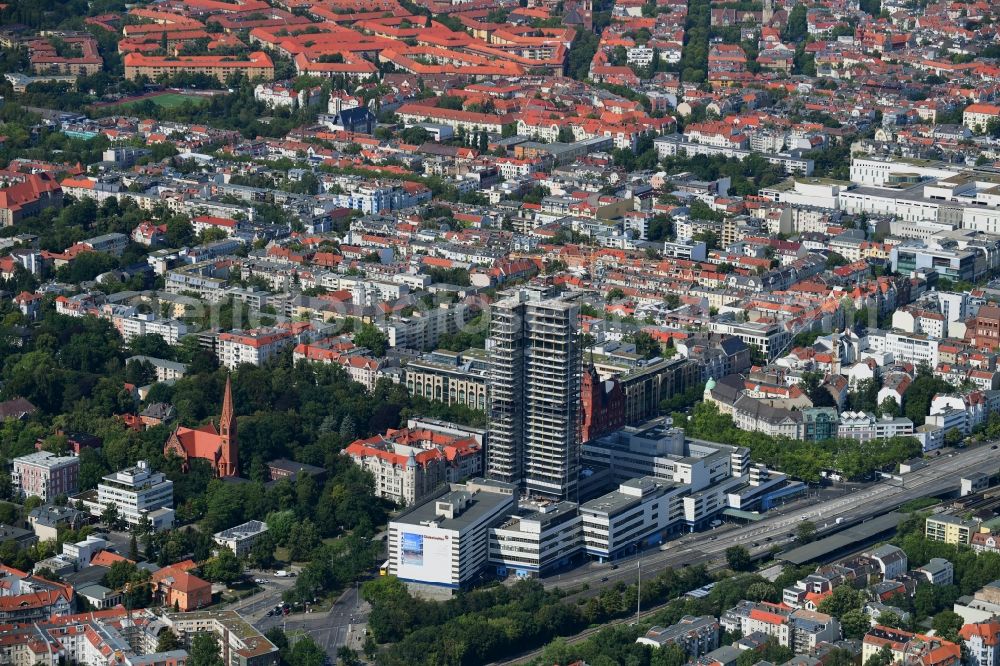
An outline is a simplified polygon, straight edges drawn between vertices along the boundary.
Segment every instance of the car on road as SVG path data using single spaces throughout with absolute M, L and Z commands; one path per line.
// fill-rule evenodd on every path
M 755 548 L 760 546 L 761 545 L 757 542 L 753 542 L 750 546 Z
M 620 565 L 615 564 L 613 565 L 612 565 L 611 569 L 614 570 L 618 569 L 618 566 Z
M 257 578 L 254 582 L 261 585 L 265 584 L 269 582 L 267 579 L 261 578 Z
M 992 451 L 993 450 L 996 450 L 1000 445 L 995 444 L 991 446 Z
M 608 582 L 609 580 L 610 579 L 606 576 L 605 576 L 601 578 L 601 582 Z

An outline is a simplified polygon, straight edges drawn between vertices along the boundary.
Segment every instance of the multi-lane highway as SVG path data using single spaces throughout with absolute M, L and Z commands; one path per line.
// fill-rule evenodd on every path
M 839 517 L 845 522 L 867 519 L 892 510 L 912 499 L 937 495 L 958 489 L 962 475 L 973 471 L 996 472 L 1000 464 L 1000 450 L 985 446 L 946 454 L 933 460 L 924 468 L 903 475 L 902 481 L 888 480 L 866 486 L 854 492 L 830 499 L 796 503 L 784 509 L 779 508 L 757 522 L 744 526 L 726 526 L 713 531 L 694 533 L 669 541 L 665 550 L 646 550 L 635 556 L 610 564 L 592 563 L 542 581 L 548 587 L 577 588 L 586 582 L 593 594 L 601 587 L 619 582 L 635 582 L 640 568 L 643 577 L 654 576 L 663 569 L 703 563 L 712 564 L 724 562 L 726 549 L 734 545 L 742 545 L 754 554 L 769 550 L 772 546 L 788 544 L 798 524 L 808 520 L 814 522 L 822 532 L 823 525 L 832 526 Z

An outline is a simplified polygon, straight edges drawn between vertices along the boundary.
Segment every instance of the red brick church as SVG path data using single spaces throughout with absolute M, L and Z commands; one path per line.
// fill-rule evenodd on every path
M 197 428 L 178 426 L 165 443 L 164 448 L 164 455 L 173 454 L 183 459 L 185 472 L 188 467 L 188 461 L 193 458 L 205 459 L 209 462 L 219 478 L 238 476 L 238 456 L 237 425 L 232 398 L 231 379 L 227 378 L 223 404 L 218 430 L 212 422 Z

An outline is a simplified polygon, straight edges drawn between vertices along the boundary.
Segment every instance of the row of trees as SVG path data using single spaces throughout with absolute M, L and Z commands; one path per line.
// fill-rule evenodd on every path
M 680 64 L 682 81 L 690 83 L 702 83 L 707 79 L 709 42 L 711 31 L 711 0 L 691 0 L 688 4 L 688 10 L 685 31 L 685 43 Z
M 635 643 L 636 638 L 642 635 L 652 626 L 670 626 L 686 615 L 719 615 L 743 600 L 780 602 L 780 590 L 812 571 L 808 568 L 798 569 L 789 566 L 773 583 L 756 574 L 744 574 L 720 579 L 707 597 L 696 599 L 688 597 L 675 598 L 655 613 L 639 622 L 608 626 L 587 640 L 572 644 L 558 638 L 547 645 L 540 656 L 531 663 L 535 666 L 547 666 L 551 664 L 569 664 L 579 660 L 595 665 L 632 664 L 643 666 L 680 666 L 688 661 L 683 652 L 676 649 L 652 649 Z M 746 651 L 738 659 L 737 666 L 750 666 L 761 661 L 784 663 L 794 656 L 790 650 L 770 640 L 762 649 Z M 854 662 L 849 652 L 835 650 L 824 658 L 824 664 L 836 666 L 850 666 Z M 738 634 L 723 633 L 721 644 L 726 645 L 739 638 Z
M 909 437 L 896 437 L 886 440 L 862 442 L 852 439 L 832 439 L 824 441 L 810 441 L 771 436 L 758 432 L 750 432 L 737 428 L 731 416 L 721 414 L 714 403 L 703 402 L 696 405 L 690 416 L 674 413 L 674 423 L 683 427 L 689 436 L 749 448 L 753 459 L 805 481 L 818 482 L 824 469 L 836 469 L 849 478 L 864 478 L 876 471 L 921 454 L 922 449 L 919 441 Z
M 433 664 L 439 666 L 488 663 L 546 643 L 555 637 L 576 634 L 588 625 L 627 615 L 636 607 L 637 587 L 621 585 L 602 590 L 601 594 L 579 604 L 566 603 L 557 592 L 546 591 L 538 581 L 521 581 L 510 587 L 499 585 L 466 593 L 446 602 L 425 601 L 412 597 L 401 582 L 392 577 L 381 577 L 364 585 L 363 595 L 373 606 L 368 628 L 376 642 L 391 644 L 377 654 L 377 663 L 384 666 Z M 676 598 L 685 592 L 703 585 L 711 580 L 703 567 L 690 567 L 681 571 L 669 570 L 642 586 L 642 604 L 648 606 Z

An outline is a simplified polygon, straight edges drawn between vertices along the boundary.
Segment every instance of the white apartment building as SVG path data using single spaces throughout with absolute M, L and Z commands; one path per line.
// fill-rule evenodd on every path
M 891 331 L 869 331 L 868 338 L 869 349 L 876 352 L 883 352 L 891 354 L 894 362 L 905 362 L 917 365 L 924 363 L 933 368 L 937 366 L 940 360 L 939 349 L 939 340 L 916 334 L 910 334 Z
M 655 648 L 660 648 L 670 645 L 675 645 L 681 648 L 689 659 L 695 659 L 712 651 L 719 647 L 719 634 L 720 626 L 718 621 L 715 617 L 708 615 L 698 617 L 686 615 L 677 623 L 666 628 L 657 626 L 652 627 L 646 634 L 636 639 L 636 643 L 648 645 Z
M 281 108 L 292 110 L 298 108 L 322 104 L 323 91 L 321 86 L 307 88 L 297 91 L 292 87 L 274 83 L 266 84 L 257 84 L 254 90 L 254 96 L 256 100 L 261 102 L 272 108 Z
M 394 318 L 377 326 L 387 335 L 389 346 L 418 350 L 428 350 L 436 348 L 442 336 L 456 333 L 474 314 L 473 310 L 463 304 L 452 304 L 448 303 L 426 311 L 417 310 L 411 316 Z
M 915 431 L 914 424 L 910 419 L 903 417 L 892 418 L 884 416 L 880 418 L 873 414 L 845 411 L 841 415 L 836 435 L 841 438 L 849 438 L 861 441 L 883 440 L 898 436 L 912 436 Z
M 136 307 L 106 304 L 101 309 L 102 318 L 109 319 L 127 343 L 136 337 L 148 334 L 155 334 L 161 336 L 169 345 L 176 345 L 179 341 L 188 331 L 186 324 L 177 320 L 161 318 L 151 312 L 140 312 Z
M 637 46 L 628 48 L 626 52 L 628 65 L 636 65 L 641 67 L 645 67 L 652 63 L 654 53 L 653 49 L 645 46 Z
M 737 322 L 729 320 L 713 320 L 710 324 L 710 330 L 715 333 L 731 335 L 737 337 L 747 344 L 754 346 L 768 359 L 772 360 L 784 352 L 791 341 L 791 334 L 780 324 L 770 324 L 755 322 Z
M 361 211 L 369 214 L 387 212 L 416 205 L 432 199 L 432 192 L 424 186 L 411 187 L 414 184 L 394 185 L 385 185 L 373 183 L 364 183 L 348 179 L 337 179 L 333 182 L 325 183 L 326 192 L 336 205 Z M 339 186 L 339 193 L 334 186 Z
M 223 333 L 218 336 L 217 347 L 217 354 L 222 365 L 230 369 L 236 369 L 240 364 L 247 363 L 259 366 L 276 356 L 282 349 L 296 342 L 295 337 L 290 331 L 275 329 L 256 329 L 242 332 L 236 331 Z
M 187 369 L 185 364 L 159 358 L 140 355 L 126 358 L 126 367 L 129 362 L 135 361 L 141 363 L 148 363 L 153 366 L 156 373 L 156 380 L 160 382 L 171 381 L 179 379 L 185 376 Z
M 498 158 L 494 162 L 499 169 L 502 177 L 506 180 L 526 177 L 538 171 L 542 170 L 542 160 L 532 159 Z
M 994 620 L 985 622 L 965 624 L 960 631 L 960 636 L 967 649 L 970 664 L 974 666 L 1000 666 L 1000 623 Z
M 98 486 L 97 506 L 92 507 L 92 513 L 99 516 L 108 505 L 115 505 L 118 511 L 118 515 L 130 525 L 137 525 L 144 519 L 149 519 L 156 531 L 172 528 L 174 522 L 173 499 L 173 484 L 163 473 L 151 471 L 146 461 L 139 461 L 136 466 L 105 476 Z
M 80 244 L 89 248 L 96 252 L 101 252 L 110 254 L 114 256 L 121 256 L 129 241 L 129 237 L 121 233 L 110 233 L 80 241 Z

